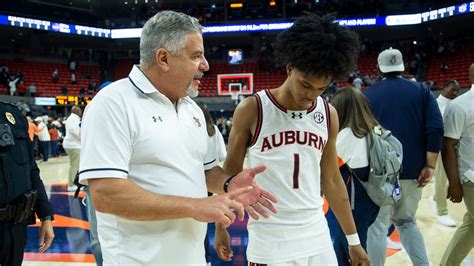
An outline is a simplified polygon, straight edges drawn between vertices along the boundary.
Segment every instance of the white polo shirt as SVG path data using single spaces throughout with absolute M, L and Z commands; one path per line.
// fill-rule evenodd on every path
M 459 145 L 457 151 L 458 156 L 457 161 L 458 172 L 461 183 L 474 182 L 474 103 L 474 85 L 472 85 L 470 90 L 459 96 L 450 102 L 446 107 L 443 118 L 444 124 L 444 136 L 450 138 L 459 140 Z
M 77 115 L 73 113 L 72 112 L 65 122 L 66 133 L 65 137 L 63 141 L 63 147 L 66 149 L 80 149 L 81 144 L 80 131 L 81 118 Z
M 207 191 L 204 170 L 216 166 L 215 153 L 207 154 L 208 144 L 205 118 L 200 108 L 188 97 L 178 100 L 177 111 L 169 99 L 159 92 L 155 88 L 137 66 L 134 66 L 128 78 L 114 82 L 99 92 L 85 110 L 81 126 L 81 141 L 80 182 L 87 185 L 87 179 L 100 178 L 127 178 L 145 190 L 158 194 L 202 198 L 207 197 Z M 181 265 L 192 264 L 205 265 L 204 244 L 206 224 L 190 219 L 179 219 L 163 221 L 134 221 L 113 215 L 97 212 L 98 230 L 105 265 L 177 264 Z

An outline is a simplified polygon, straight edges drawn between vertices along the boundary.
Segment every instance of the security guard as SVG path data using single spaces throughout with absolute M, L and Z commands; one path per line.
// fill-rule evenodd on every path
M 35 224 L 35 212 L 42 222 L 40 229 L 39 252 L 43 252 L 49 248 L 54 237 L 54 233 L 52 225 L 53 216 L 52 207 L 48 200 L 44 186 L 39 175 L 39 170 L 35 162 L 32 144 L 28 137 L 28 124 L 26 119 L 15 105 L 0 101 L 0 265 L 21 265 L 27 236 L 27 224 Z

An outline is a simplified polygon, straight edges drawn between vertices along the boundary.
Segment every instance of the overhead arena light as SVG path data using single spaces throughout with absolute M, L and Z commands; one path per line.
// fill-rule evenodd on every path
M 242 8 L 243 7 L 243 3 L 231 3 L 230 6 L 232 8 Z

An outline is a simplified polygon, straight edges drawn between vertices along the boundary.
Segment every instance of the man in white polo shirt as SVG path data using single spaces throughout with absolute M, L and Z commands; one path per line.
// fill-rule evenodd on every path
M 78 106 L 71 107 L 71 112 L 70 116 L 66 119 L 65 124 L 66 132 L 65 137 L 63 141 L 63 146 L 70 160 L 69 170 L 68 177 L 68 184 L 67 191 L 75 191 L 75 187 L 74 182 L 75 177 L 79 168 L 80 156 L 81 139 L 80 134 L 80 126 L 82 113 L 82 109 Z
M 206 125 L 203 113 L 194 101 L 187 97 L 190 91 L 199 87 L 200 79 L 209 66 L 205 58 L 201 27 L 196 19 L 181 13 L 163 10 L 152 18 L 144 25 L 140 41 L 140 66 L 134 66 L 128 78 L 117 81 L 100 91 L 84 112 L 81 128 L 81 142 L 80 182 L 89 185 L 91 196 L 97 211 L 98 232 L 105 265 L 180 264 L 205 265 L 204 242 L 207 222 L 220 222 L 226 228 L 237 218 L 233 211 L 237 211 L 239 218 L 243 219 L 243 209 L 258 202 L 275 213 L 276 198 L 258 185 L 253 177 L 264 170 L 264 166 L 245 170 L 233 177 L 229 177 L 216 163 L 215 154 L 207 153 L 208 147 Z M 223 194 L 207 198 L 207 191 Z M 268 217 L 268 213 L 262 209 L 261 216 Z M 235 189 L 226 194 L 228 186 Z
M 455 203 L 460 203 L 463 199 L 467 209 L 463 219 L 463 223 L 456 231 L 446 249 L 441 260 L 441 265 L 460 265 L 463 260 L 474 247 L 474 140 L 474 64 L 470 64 L 469 75 L 472 84 L 469 90 L 449 103 L 445 110 L 443 119 L 445 128 L 443 141 L 442 158 L 443 162 L 449 182 L 448 193 L 448 198 Z

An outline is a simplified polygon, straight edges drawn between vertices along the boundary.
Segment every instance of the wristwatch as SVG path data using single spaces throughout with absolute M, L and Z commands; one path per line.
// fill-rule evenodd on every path
M 46 220 L 50 220 L 53 221 L 54 220 L 53 216 L 49 215 L 45 216 L 41 218 L 40 219 L 41 223 L 42 222 Z

